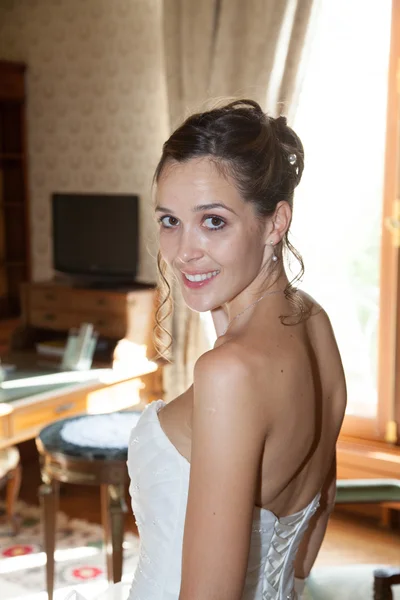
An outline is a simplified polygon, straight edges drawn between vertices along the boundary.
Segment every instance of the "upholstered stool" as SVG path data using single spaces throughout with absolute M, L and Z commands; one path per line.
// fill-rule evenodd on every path
M 125 411 L 116 413 L 97 415 L 85 415 L 60 420 L 44 428 L 36 440 L 41 462 L 42 485 L 39 492 L 41 501 L 44 532 L 44 545 L 47 558 L 46 573 L 46 581 L 49 600 L 53 599 L 54 575 L 54 561 L 56 518 L 58 504 L 59 482 L 100 486 L 102 519 L 107 561 L 107 574 L 109 583 L 121 581 L 122 572 L 122 550 L 124 523 L 123 514 L 126 510 L 124 498 L 125 485 L 128 480 L 126 461 L 130 432 L 135 425 L 140 415 L 140 411 Z
M 6 486 L 6 515 L 11 525 L 13 533 L 16 534 L 19 528 L 19 523 L 15 511 L 15 504 L 19 493 L 21 481 L 21 474 L 20 457 L 18 449 L 15 447 L 11 447 L 0 450 L 0 487 Z

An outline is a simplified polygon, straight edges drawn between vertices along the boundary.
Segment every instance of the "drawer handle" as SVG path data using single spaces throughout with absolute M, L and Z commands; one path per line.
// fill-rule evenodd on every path
M 44 319 L 47 321 L 54 321 L 56 317 L 57 316 L 53 313 L 47 313 L 44 315 Z
M 56 407 L 54 411 L 56 414 L 60 414 L 67 411 L 72 409 L 74 407 L 74 403 L 72 402 L 68 403 L 62 404 Z

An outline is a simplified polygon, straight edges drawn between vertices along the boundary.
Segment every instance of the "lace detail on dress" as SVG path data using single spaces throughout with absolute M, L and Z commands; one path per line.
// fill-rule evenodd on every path
M 278 520 L 276 521 L 266 561 L 264 573 L 265 577 L 263 595 L 263 600 L 277 600 L 279 594 L 281 578 L 284 568 L 286 558 L 297 532 L 303 521 L 303 514 L 301 514 L 289 524 L 283 524 Z
M 288 558 L 293 556 L 293 560 L 303 532 L 308 524 L 311 517 L 316 511 L 320 503 L 315 499 L 311 505 L 302 511 L 294 515 L 280 519 L 276 519 L 266 560 L 264 574 L 264 586 L 262 600 L 276 600 L 281 598 L 282 588 L 282 574 L 286 572 Z M 285 596 L 285 600 L 296 600 L 297 596 L 294 587 Z

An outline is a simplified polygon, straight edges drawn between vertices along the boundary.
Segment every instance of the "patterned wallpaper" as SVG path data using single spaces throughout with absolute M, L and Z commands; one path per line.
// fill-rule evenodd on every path
M 0 0 L 0 58 L 27 62 L 27 110 L 33 280 L 45 280 L 52 277 L 52 258 L 50 197 L 53 191 L 68 191 L 118 193 L 138 193 L 141 197 L 141 236 L 139 278 L 147 281 L 155 279 L 155 236 L 151 205 L 151 177 L 167 133 L 166 100 L 163 73 L 161 39 L 161 0 Z

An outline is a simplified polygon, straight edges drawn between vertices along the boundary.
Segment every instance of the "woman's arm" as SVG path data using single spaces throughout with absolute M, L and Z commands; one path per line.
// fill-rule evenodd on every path
M 232 353 L 225 345 L 202 356 L 195 366 L 190 484 L 184 535 L 180 600 L 239 600 L 242 596 L 247 567 L 257 479 L 265 438 L 265 423 L 261 423 L 255 390 L 251 388 L 254 379 L 242 358 Z
M 333 461 L 321 492 L 320 506 L 311 519 L 308 528 L 303 537 L 296 557 L 295 566 L 295 574 L 296 578 L 303 579 L 307 578 L 316 559 L 324 538 L 330 515 L 334 507 L 336 492 L 336 452 Z

